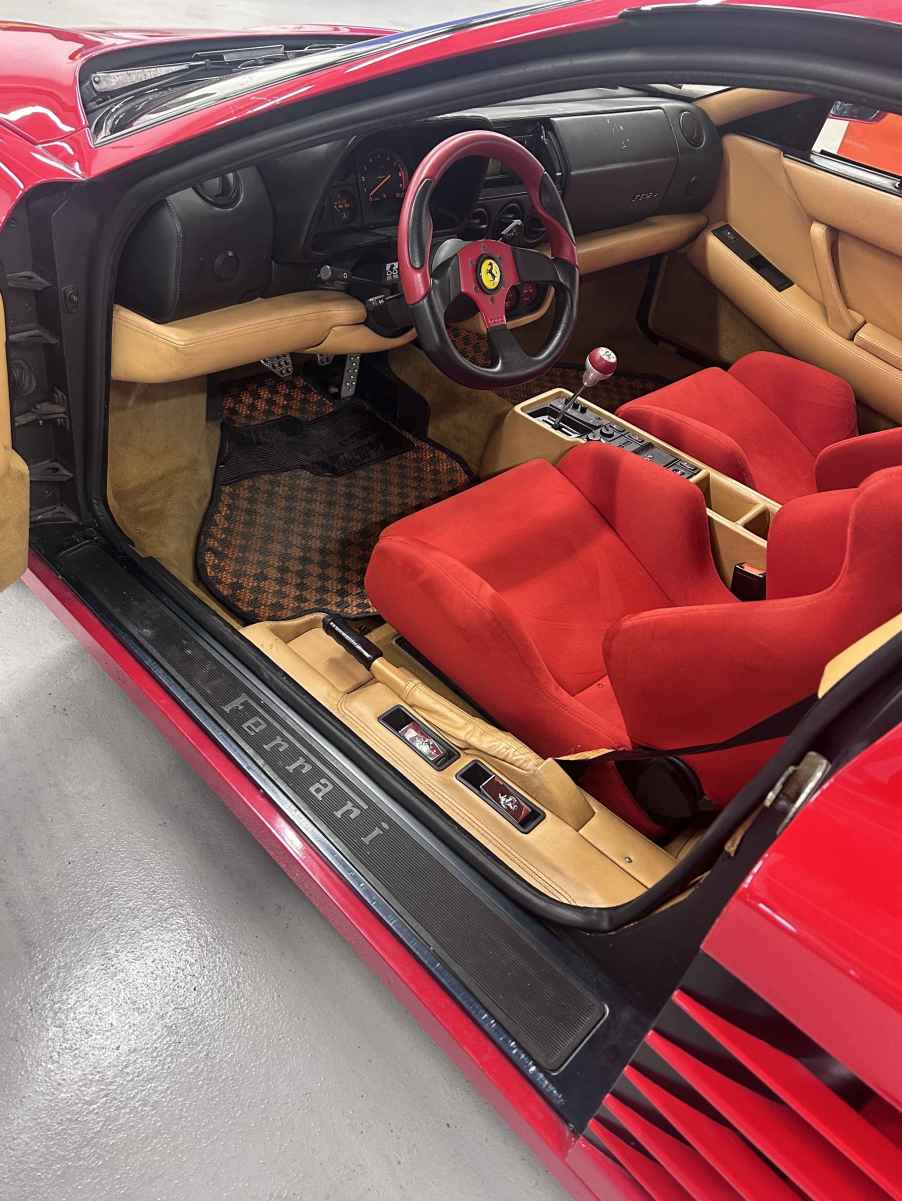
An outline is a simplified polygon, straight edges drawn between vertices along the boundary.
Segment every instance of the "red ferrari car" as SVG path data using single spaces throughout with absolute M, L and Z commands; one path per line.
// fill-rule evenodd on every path
M 889 2 L 622 6 L 593 0 L 503 12 L 404 34 L 327 26 L 228 33 L 70 31 L 3 25 L 0 91 L 0 584 L 24 575 L 578 1197 L 620 1201 L 878 1201 L 902 1198 L 902 207 L 897 175 L 847 160 L 817 141 L 835 103 L 902 112 L 902 22 Z

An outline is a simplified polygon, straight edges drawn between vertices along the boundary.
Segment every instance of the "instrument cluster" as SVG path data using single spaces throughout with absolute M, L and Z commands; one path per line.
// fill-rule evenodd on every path
M 365 226 L 391 225 L 396 223 L 411 175 L 410 166 L 399 150 L 381 145 L 359 148 L 352 154 L 333 179 L 325 200 L 320 229 L 337 231 Z

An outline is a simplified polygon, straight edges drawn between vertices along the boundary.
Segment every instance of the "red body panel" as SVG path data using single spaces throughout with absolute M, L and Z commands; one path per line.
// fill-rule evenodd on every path
M 895 113 L 883 113 L 873 122 L 850 120 L 844 136 L 837 151 L 841 156 L 855 162 L 897 175 L 902 174 L 902 116 Z
M 902 1044 L 899 1033 L 902 1010 L 902 883 L 898 867 L 902 859 L 902 728 L 895 729 L 857 758 L 851 767 L 837 775 L 785 832 L 743 884 L 710 933 L 703 948 L 896 1107 L 902 1107 Z
M 93 146 L 86 129 L 77 89 L 77 71 L 87 59 L 111 48 L 193 36 L 189 30 L 133 31 L 102 30 L 77 32 L 11 23 L 0 25 L 0 127 L 6 125 L 42 147 L 47 180 L 59 179 L 61 170 L 83 178 L 94 177 L 172 145 L 277 107 L 449 58 L 476 53 L 504 42 L 518 42 L 600 28 L 615 22 L 628 5 L 621 0 L 584 0 L 578 3 L 537 9 L 502 17 L 487 14 L 485 22 L 471 19 L 410 38 L 398 34 L 400 45 L 375 44 L 370 54 L 266 87 L 136 133 L 100 147 Z M 897 0 L 797 0 L 790 4 L 774 4 L 764 0 L 744 0 L 745 5 L 834 13 L 899 24 L 902 19 Z M 298 26 L 292 32 L 378 34 L 382 31 L 333 26 Z M 0 194 L 0 225 L 9 213 L 11 191 Z M 16 195 L 23 194 L 29 183 L 17 181 Z M 665 0 L 663 6 L 686 3 L 682 0 Z M 0 164 L 4 153 L 0 143 Z

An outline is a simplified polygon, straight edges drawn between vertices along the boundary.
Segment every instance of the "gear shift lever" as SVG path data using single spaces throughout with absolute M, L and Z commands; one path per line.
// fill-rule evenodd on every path
M 566 415 L 574 406 L 582 396 L 586 389 L 611 378 L 617 369 L 617 357 L 613 351 L 605 347 L 596 347 L 587 355 L 581 387 L 562 405 L 558 418 L 551 428 L 559 430 Z

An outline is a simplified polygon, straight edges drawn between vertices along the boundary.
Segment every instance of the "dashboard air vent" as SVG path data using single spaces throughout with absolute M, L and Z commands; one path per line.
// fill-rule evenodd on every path
M 529 244 L 536 244 L 544 240 L 546 236 L 546 230 L 544 224 L 535 214 L 531 214 L 526 219 L 524 231 L 524 240 Z
M 493 231 L 495 237 L 499 237 L 504 230 L 513 222 L 518 221 L 522 221 L 524 217 L 524 211 L 522 205 L 517 202 L 510 202 L 501 207 L 496 215 Z
M 477 207 L 471 212 L 467 222 L 467 232 L 478 237 L 484 235 L 488 232 L 490 223 L 489 212 L 483 207 Z

